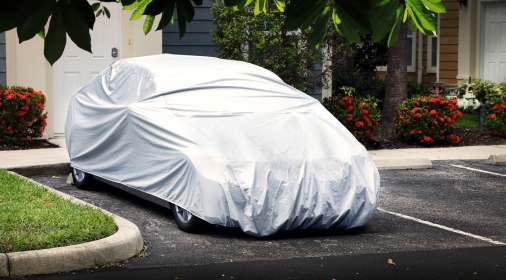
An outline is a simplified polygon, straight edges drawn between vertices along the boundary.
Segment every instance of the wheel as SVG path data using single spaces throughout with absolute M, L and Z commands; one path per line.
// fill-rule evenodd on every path
M 93 180 L 94 180 L 92 175 L 83 171 L 80 170 L 72 167 L 72 175 L 73 181 L 77 188 L 84 190 L 88 190 L 91 189 L 92 184 Z
M 171 209 L 175 220 L 180 230 L 187 232 L 195 232 L 197 229 L 200 222 L 200 219 L 192 214 L 186 210 L 174 204 L 171 204 Z

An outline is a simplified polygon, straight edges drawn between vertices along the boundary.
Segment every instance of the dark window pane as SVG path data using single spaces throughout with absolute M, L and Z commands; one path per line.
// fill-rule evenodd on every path
M 437 67 L 437 37 L 431 37 L 431 67 Z
M 413 64 L 412 58 L 413 52 L 412 48 L 413 46 L 413 37 L 408 37 L 407 40 L 407 51 L 406 49 L 407 57 L 407 64 L 408 66 L 412 66 Z

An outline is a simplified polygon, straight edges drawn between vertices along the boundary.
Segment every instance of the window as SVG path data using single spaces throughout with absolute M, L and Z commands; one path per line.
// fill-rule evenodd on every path
M 407 36 L 406 52 L 407 56 L 407 71 L 410 72 L 415 72 L 415 63 L 416 43 L 416 38 L 415 33 L 413 33 L 408 27 Z M 387 71 L 387 66 L 380 66 L 382 67 L 377 67 L 377 71 Z
M 438 38 L 436 34 L 433 34 L 429 35 L 428 33 L 427 40 L 427 72 L 430 73 L 435 73 L 437 72 L 438 60 Z M 438 16 L 436 13 L 436 21 L 438 20 Z
M 407 43 L 406 47 L 407 61 L 407 71 L 410 72 L 414 72 L 415 70 L 415 57 L 416 49 L 415 34 L 417 33 L 413 33 L 408 27 Z

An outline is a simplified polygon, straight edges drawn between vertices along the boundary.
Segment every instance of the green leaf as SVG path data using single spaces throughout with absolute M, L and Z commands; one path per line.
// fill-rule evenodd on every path
M 371 29 L 371 26 L 367 13 L 369 11 L 356 5 L 356 3 L 360 3 L 362 0 L 335 0 L 334 2 L 335 6 L 335 10 L 338 14 L 340 19 L 345 22 L 353 28 L 363 33 L 369 33 Z
M 94 24 L 96 19 L 95 16 L 93 8 L 89 3 L 87 0 L 76 0 L 76 5 L 80 16 L 84 21 L 88 27 L 89 29 L 93 29 Z
M 133 10 L 137 8 L 141 3 L 141 2 L 145 0 L 135 0 L 137 1 L 130 3 L 132 4 L 126 5 L 124 4 L 126 3 L 122 3 L 123 5 L 123 10 Z
M 108 19 L 109 18 L 110 20 L 110 13 L 107 7 L 104 6 L 103 8 L 105 13 Z
M 285 0 L 274 0 L 275 3 L 279 11 L 284 12 L 286 7 L 286 5 Z
M 261 14 L 262 12 L 266 13 L 267 11 L 267 5 L 268 0 L 256 0 L 255 6 L 254 9 L 254 14 L 255 16 Z
M 101 10 L 98 11 L 96 15 L 97 19 L 103 12 L 102 8 Z
M 291 30 L 296 30 L 299 26 L 303 30 L 307 29 L 314 21 L 327 5 L 327 2 L 324 0 L 318 0 L 312 4 L 314 5 L 308 5 L 306 1 L 299 4 L 301 6 L 294 6 L 291 1 L 285 11 L 286 18 L 284 24 L 284 28 Z
M 40 30 L 44 28 L 50 16 L 53 12 L 56 2 L 53 0 L 49 0 L 45 1 L 36 1 L 29 5 L 25 6 L 22 13 L 28 17 L 21 19 L 22 23 L 17 29 L 17 33 L 20 43 L 24 41 L 28 40 L 34 37 Z
M 403 10 L 404 10 L 402 6 L 401 6 L 397 8 L 394 24 L 388 38 L 387 43 L 388 47 L 390 47 L 396 43 L 397 39 L 398 32 L 401 24 L 402 24 L 402 14 Z
M 178 22 L 179 34 L 179 39 L 183 38 L 184 35 L 186 30 L 186 24 L 184 12 L 184 9 L 179 6 L 177 9 Z M 177 2 L 179 5 L 180 1 L 180 0 L 178 0 Z
M 436 30 L 437 28 L 435 20 L 432 15 L 421 2 L 420 0 L 405 0 L 406 6 L 410 8 L 408 11 L 412 16 L 416 14 L 415 23 L 421 31 L 428 30 Z
M 422 0 L 423 4 L 428 8 L 433 11 L 437 13 L 446 13 L 446 9 L 444 3 L 440 0 Z
M 59 1 L 55 8 L 51 17 L 47 35 L 44 42 L 44 54 L 47 61 L 52 65 L 61 57 L 65 48 L 66 40 L 66 31 L 62 13 L 60 3 L 65 1 Z
M 183 17 L 182 17 L 184 20 L 185 18 L 188 23 L 192 21 L 194 17 L 195 12 L 190 0 L 176 0 L 177 6 L 178 21 L 179 19 L 179 11 L 181 10 Z
M 351 42 L 356 43 L 361 43 L 361 39 L 359 34 L 358 34 L 357 30 L 350 26 L 347 22 L 343 21 L 342 20 L 340 24 L 335 24 L 335 22 L 334 21 L 334 25 L 337 31 L 343 36 Z M 333 18 L 335 17 L 334 15 Z
M 131 17 L 130 20 L 136 20 L 142 17 L 143 13 L 146 8 L 151 1 L 152 0 L 141 0 L 140 4 L 139 5 L 135 11 L 133 12 Z
M 36 34 L 43 39 L 45 39 L 46 35 L 45 37 L 45 29 L 42 29 L 41 31 Z
M 62 13 L 66 31 L 71 39 L 78 47 L 91 53 L 91 39 L 88 26 L 79 15 L 76 5 L 72 4 L 76 2 L 72 2 L 69 4 L 65 4 L 59 5 Z M 65 0 L 60 2 L 66 2 Z
M 314 47 L 319 48 L 324 39 L 327 32 L 328 23 L 330 19 L 331 11 L 329 6 L 328 6 L 324 8 L 324 9 L 317 19 L 312 33 L 311 34 L 308 39 L 308 41 L 311 46 L 316 46 Z
M 168 4 L 167 8 L 163 11 L 161 19 L 156 30 L 161 30 L 166 27 L 169 23 L 173 23 L 174 18 L 173 16 L 175 5 L 175 0 L 167 0 Z
M 377 5 L 370 10 L 369 15 L 371 23 L 371 24 L 374 28 L 378 28 L 380 23 L 381 22 L 385 20 L 385 18 L 387 18 L 391 19 L 395 14 L 396 10 L 400 5 L 399 0 L 391 0 L 381 6 Z M 392 22 L 390 22 L 386 25 L 391 26 Z
M 166 9 L 168 4 L 169 4 L 169 1 L 165 0 L 154 0 L 150 2 L 144 11 L 143 15 L 150 15 L 155 16 L 161 13 Z
M 381 41 L 388 33 L 391 29 L 392 18 L 391 17 L 389 18 L 385 18 L 377 24 L 372 33 L 371 40 L 372 43 L 375 43 Z
M 122 0 L 121 2 L 122 6 L 127 6 L 131 5 L 135 2 L 137 1 L 135 0 Z
M 100 7 L 100 3 L 95 3 L 91 5 L 91 7 L 95 13 Z
M 154 22 L 155 16 L 151 16 L 150 15 L 146 16 L 143 26 L 143 30 L 145 34 L 148 34 L 150 31 Z

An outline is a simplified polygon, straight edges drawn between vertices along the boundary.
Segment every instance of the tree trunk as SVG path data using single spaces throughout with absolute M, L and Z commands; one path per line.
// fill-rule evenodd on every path
M 399 30 L 397 42 L 390 48 L 388 56 L 388 63 L 386 81 L 386 90 L 381 121 L 381 140 L 390 138 L 394 136 L 393 131 L 393 120 L 397 108 L 407 97 L 407 55 L 406 51 L 407 43 L 407 23 L 402 23 Z

